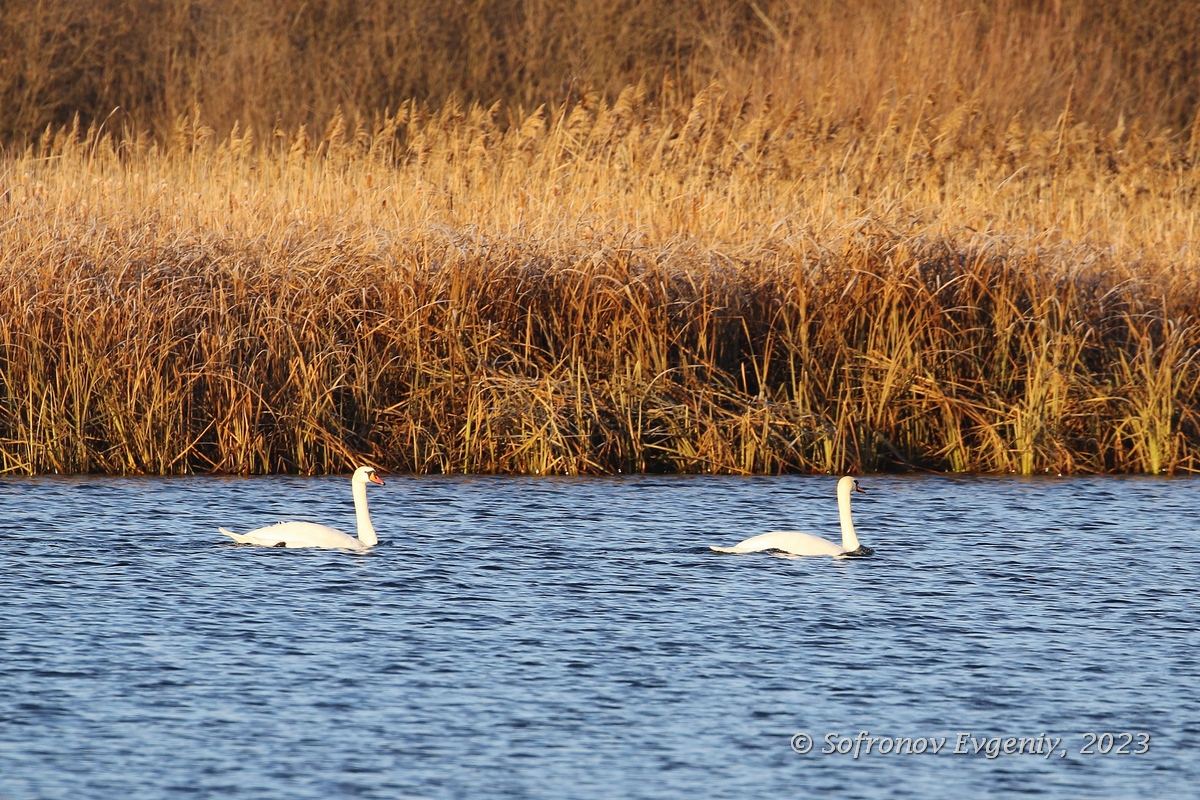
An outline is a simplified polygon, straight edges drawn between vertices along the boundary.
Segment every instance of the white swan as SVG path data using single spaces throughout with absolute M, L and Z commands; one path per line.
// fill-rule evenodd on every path
M 366 550 L 377 544 L 378 540 L 369 515 L 366 492 L 367 483 L 385 484 L 372 467 L 359 467 L 351 479 L 357 522 L 357 538 L 327 526 L 308 522 L 284 522 L 250 531 L 245 534 L 237 534 L 223 527 L 218 530 L 238 543 L 272 547 L 301 548 L 311 547 L 334 548 L 361 551 Z
M 711 546 L 711 550 L 722 553 L 748 553 L 775 550 L 794 555 L 809 556 L 828 555 L 836 557 L 852 557 L 873 555 L 874 550 L 860 544 L 855 531 L 851 514 L 851 491 L 865 492 L 853 477 L 845 476 L 839 480 L 837 490 L 842 542 L 841 546 L 827 540 L 808 533 L 787 531 L 773 531 L 749 538 L 729 548 Z

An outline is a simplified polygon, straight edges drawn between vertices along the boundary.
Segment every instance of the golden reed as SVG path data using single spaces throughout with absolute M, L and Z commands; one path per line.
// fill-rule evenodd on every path
M 334 113 L 322 127 L 232 128 L 218 136 L 197 111 L 177 117 L 166 135 L 138 134 L 110 119 L 53 128 L 0 158 L 0 466 L 7 475 L 45 472 L 336 471 L 365 460 L 395 470 L 567 474 L 649 470 L 743 472 L 922 469 L 1002 472 L 1175 471 L 1200 468 L 1198 230 L 1200 123 L 1172 131 L 1120 117 L 1103 126 L 1071 85 L 1056 112 L 1042 118 L 944 84 L 919 94 L 883 91 L 874 106 L 848 108 L 830 92 L 814 100 L 714 82 L 690 92 L 669 81 L 632 84 L 614 95 L 578 90 L 565 102 L 522 111 L 521 104 L 406 103 L 385 115 Z

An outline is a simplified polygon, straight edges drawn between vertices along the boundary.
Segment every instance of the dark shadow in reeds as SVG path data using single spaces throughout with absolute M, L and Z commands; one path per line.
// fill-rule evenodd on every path
M 155 259 L 101 267 L 69 244 L 39 253 L 53 269 L 7 275 L 0 332 L 0 458 L 5 472 L 337 471 L 364 460 L 402 471 L 537 473 L 850 471 L 900 469 L 1000 471 L 1158 471 L 1194 468 L 1200 434 L 1195 424 L 1197 330 L 1179 322 L 1194 317 L 1196 299 L 1106 281 L 1103 268 L 1062 281 L 1037 259 L 940 252 L 881 234 L 813 262 L 745 263 L 733 268 L 647 250 L 612 251 L 603 258 L 544 253 L 528 242 L 468 246 L 431 237 L 391 251 L 345 257 L 338 244 L 302 243 L 269 253 L 250 244 L 228 253 L 214 240 L 183 243 Z M 129 232 L 115 232 L 115 253 L 127 248 Z

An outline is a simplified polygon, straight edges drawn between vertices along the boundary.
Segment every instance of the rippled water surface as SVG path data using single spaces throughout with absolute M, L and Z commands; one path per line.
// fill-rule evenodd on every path
M 1200 675 L 1196 607 L 1200 554 L 1200 480 L 1115 478 L 1021 480 L 867 476 L 854 507 L 860 537 L 877 555 L 863 561 L 717 555 L 705 548 L 780 527 L 838 535 L 833 478 L 632 477 L 621 479 L 391 478 L 369 496 L 382 544 L 369 554 L 256 548 L 223 542 L 216 525 L 242 530 L 290 517 L 353 527 L 353 513 L 346 478 L 0 479 L 0 798 L 249 798 L 1002 797 L 1200 797 Z M 948 740 L 939 753 L 821 753 L 864 730 L 877 739 Z M 975 738 L 1063 739 L 1049 756 L 954 752 L 960 732 Z M 1118 755 L 1119 735 L 1108 754 L 1080 754 L 1091 734 L 1149 733 L 1148 753 Z M 789 741 L 803 731 L 816 740 L 809 754 L 794 753 Z

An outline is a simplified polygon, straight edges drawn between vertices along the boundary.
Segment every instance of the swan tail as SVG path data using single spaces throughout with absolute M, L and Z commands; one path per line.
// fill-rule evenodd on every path
M 770 532 L 765 534 L 761 534 L 741 541 L 729 547 L 710 546 L 713 551 L 728 554 L 742 554 L 759 552 L 774 549 L 786 549 L 786 543 L 780 540 L 782 535 L 778 532 Z
M 235 542 L 245 544 L 252 543 L 248 537 L 244 535 L 235 533 L 223 527 L 218 527 L 219 532 L 233 539 Z
M 731 554 L 737 554 L 755 552 L 755 550 L 744 548 L 736 545 L 732 547 L 728 547 L 710 546 L 710 550 L 718 553 Z

